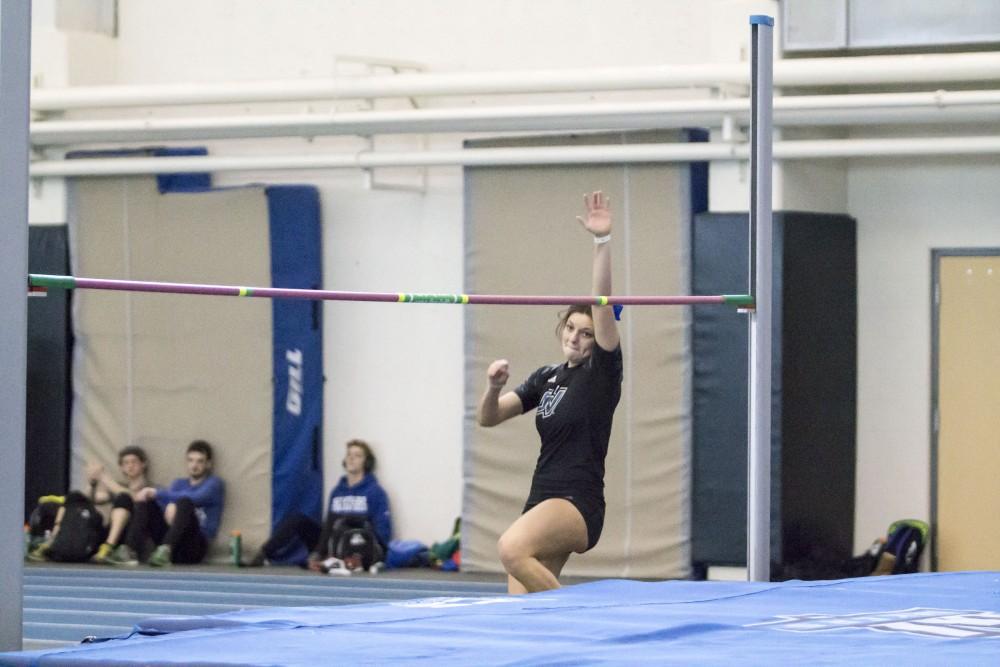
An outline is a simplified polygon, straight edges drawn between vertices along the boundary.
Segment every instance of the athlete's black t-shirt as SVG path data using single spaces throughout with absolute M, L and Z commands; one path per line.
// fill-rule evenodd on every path
M 620 399 L 623 365 L 620 345 L 612 352 L 605 351 L 595 342 L 592 353 L 584 363 L 571 368 L 565 363 L 539 368 L 514 390 L 520 399 L 525 413 L 536 408 L 536 427 L 542 443 L 532 482 L 532 492 L 540 491 L 557 495 L 571 495 L 580 493 L 603 498 L 605 463 L 612 425 L 613 413 Z

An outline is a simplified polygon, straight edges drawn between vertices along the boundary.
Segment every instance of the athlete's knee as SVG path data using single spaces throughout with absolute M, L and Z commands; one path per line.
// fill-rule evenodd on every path
M 522 561 L 533 556 L 531 551 L 523 541 L 508 531 L 503 534 L 498 541 L 497 546 L 498 551 L 501 562 L 508 571 L 516 567 Z

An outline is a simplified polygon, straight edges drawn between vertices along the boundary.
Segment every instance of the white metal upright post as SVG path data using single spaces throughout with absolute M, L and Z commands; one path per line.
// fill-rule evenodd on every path
M 750 190 L 750 293 L 756 301 L 749 319 L 749 390 L 747 543 L 748 581 L 770 581 L 771 414 L 772 326 L 772 193 L 773 32 L 774 18 L 764 15 L 750 16 L 752 39 Z
M 30 0 L 1 0 L 0 5 L 0 311 L 3 323 L 0 327 L 0 368 L 4 369 L 4 380 L 0 384 L 0 532 L 0 650 L 15 651 L 22 648 L 23 535 L 21 529 L 24 517 L 25 432 L 28 224 L 28 140 L 30 59 Z

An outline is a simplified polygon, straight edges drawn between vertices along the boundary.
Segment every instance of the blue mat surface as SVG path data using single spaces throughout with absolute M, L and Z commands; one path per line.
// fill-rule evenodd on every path
M 440 665 L 722 664 L 757 665 L 827 664 L 1000 665 L 1000 572 L 894 575 L 824 582 L 746 583 L 600 581 L 527 596 L 436 597 L 350 606 L 265 608 L 197 617 L 158 617 L 139 622 L 132 637 L 66 649 L 0 654 L 0 665 L 168 664 L 207 665 L 427 664 Z
M 506 594 L 506 587 L 497 576 L 495 583 L 464 580 L 460 577 L 442 577 L 435 580 L 399 576 L 391 571 L 378 576 L 326 577 L 313 574 L 289 574 L 289 569 L 281 568 L 282 574 L 270 573 L 268 568 L 235 570 L 192 571 L 186 568 L 139 568 L 127 570 L 89 565 L 28 565 L 24 570 L 23 637 L 26 648 L 39 649 L 79 643 L 86 636 L 108 637 L 128 633 L 142 619 L 168 614 L 199 617 L 211 614 L 264 607 L 321 606 L 345 605 L 436 596 L 481 596 Z

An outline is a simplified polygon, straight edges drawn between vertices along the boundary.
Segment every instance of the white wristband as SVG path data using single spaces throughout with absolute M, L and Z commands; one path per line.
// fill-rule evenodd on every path
M 612 235 L 608 234 L 604 236 L 594 236 L 594 244 L 597 245 L 605 244 L 611 240 L 611 236 Z

